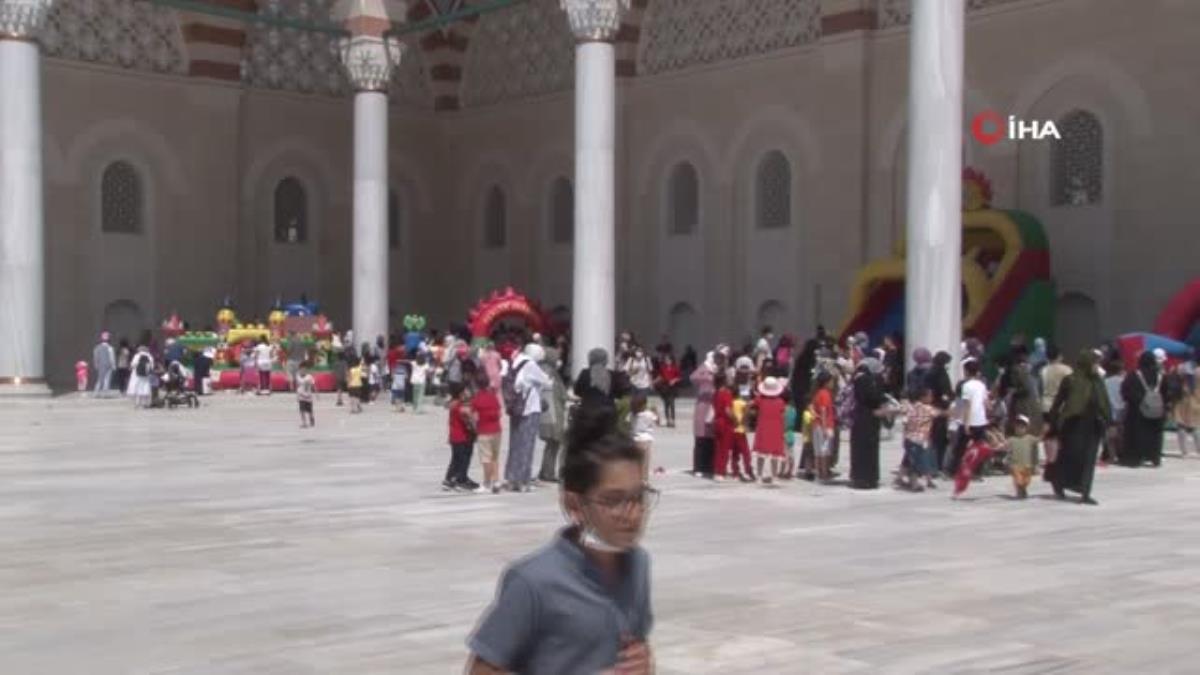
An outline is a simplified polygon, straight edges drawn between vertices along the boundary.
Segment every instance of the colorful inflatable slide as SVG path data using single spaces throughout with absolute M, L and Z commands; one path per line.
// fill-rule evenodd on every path
M 1015 334 L 1023 334 L 1028 339 L 1038 336 L 1053 338 L 1055 296 L 1050 274 L 1049 247 L 1043 227 L 1035 217 L 1022 211 L 991 209 L 991 185 L 983 174 L 967 168 L 964 172 L 963 252 L 962 265 L 964 334 L 983 340 L 990 358 L 1003 354 Z M 851 315 L 842 330 L 842 337 L 862 331 L 877 345 L 887 333 L 904 332 L 905 310 L 905 257 L 901 250 L 891 258 L 870 262 L 858 272 L 851 297 Z
M 1190 282 L 1173 297 L 1158 317 L 1154 325 L 1154 333 L 1189 345 L 1200 350 L 1200 277 Z

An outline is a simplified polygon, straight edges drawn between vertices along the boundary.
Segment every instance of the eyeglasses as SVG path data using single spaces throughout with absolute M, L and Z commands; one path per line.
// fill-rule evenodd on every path
M 661 495 L 660 491 L 646 485 L 639 491 L 624 495 L 607 495 L 586 501 L 612 514 L 624 514 L 636 509 L 647 511 L 652 510 L 657 504 Z

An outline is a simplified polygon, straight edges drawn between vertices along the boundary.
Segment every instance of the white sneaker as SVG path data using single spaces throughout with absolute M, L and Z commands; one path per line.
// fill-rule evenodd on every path
M 476 494 L 488 494 L 492 492 L 491 488 L 482 485 L 472 491 Z
M 718 475 L 714 476 L 714 481 L 719 482 L 724 482 L 727 480 L 726 476 L 722 475 Z

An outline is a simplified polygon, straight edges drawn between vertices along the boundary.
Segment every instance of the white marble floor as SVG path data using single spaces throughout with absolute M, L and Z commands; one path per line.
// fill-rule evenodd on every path
M 62 399 L 40 403 L 5 402 L 0 425 L 0 672 L 7 674 L 460 673 L 466 636 L 490 599 L 502 565 L 545 541 L 561 521 L 552 488 L 529 495 L 446 495 L 437 488 L 446 460 L 444 411 L 399 415 L 377 406 L 353 418 L 326 398 L 318 403 L 318 428 L 301 431 L 290 397 L 208 399 L 199 411 L 134 411 L 123 402 Z M 1199 460 L 1170 456 L 1161 470 L 1098 469 L 1095 508 L 1048 500 L 1043 482 L 1028 502 L 1011 501 L 1003 477 L 974 485 L 965 501 L 951 502 L 947 490 L 916 495 L 885 489 L 870 493 L 799 483 L 777 489 L 701 482 L 680 473 L 691 462 L 688 430 L 663 430 L 655 455 L 669 472 L 657 481 L 665 493 L 644 541 L 654 560 L 655 645 L 660 673 L 1003 672 L 1007 673 L 1196 672 L 1200 621 Z M 899 448 L 888 442 L 883 464 L 895 465 Z

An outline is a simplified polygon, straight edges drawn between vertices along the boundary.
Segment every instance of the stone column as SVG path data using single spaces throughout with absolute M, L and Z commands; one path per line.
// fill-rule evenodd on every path
M 36 37 L 54 0 L 0 0 L 0 395 L 48 395 L 44 365 L 45 318 L 44 245 L 45 233 L 43 191 L 40 49 Z
M 391 26 L 384 4 L 375 0 L 354 0 L 345 23 L 352 36 L 343 39 L 340 45 L 341 59 L 354 89 L 354 167 L 352 257 L 352 326 L 357 343 L 374 342 L 377 336 L 389 334 L 388 211 L 388 106 L 387 91 L 393 69 L 399 65 L 403 50 L 402 43 L 384 34 Z
M 599 346 L 612 354 L 615 335 L 615 187 L 614 183 L 615 109 L 615 51 L 612 42 L 620 27 L 621 13 L 629 9 L 629 0 L 560 0 L 576 39 L 575 132 L 575 221 L 572 312 L 572 375 L 578 374 L 587 364 L 587 352 Z
M 906 346 L 909 352 L 918 347 L 947 351 L 957 360 L 962 334 L 961 320 L 962 134 L 964 39 L 964 0 L 914 0 L 911 24 L 907 208 Z

